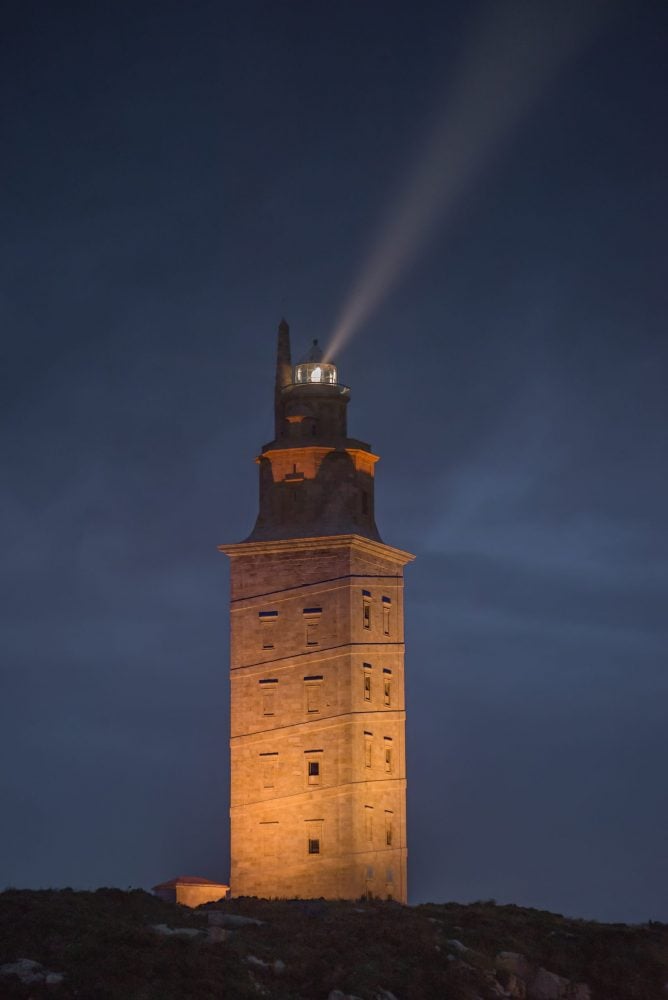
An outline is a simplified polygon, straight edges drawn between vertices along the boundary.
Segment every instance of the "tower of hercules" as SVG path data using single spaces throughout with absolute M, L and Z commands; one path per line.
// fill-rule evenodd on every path
M 234 896 L 356 898 L 368 895 L 407 901 L 407 883 L 403 591 L 403 566 L 414 557 L 381 541 L 374 519 L 374 455 L 367 443 L 347 436 L 348 387 L 339 384 L 336 366 L 324 361 L 316 342 L 305 360 L 292 366 L 288 324 L 279 325 L 275 393 L 275 437 L 259 454 L 259 511 L 254 529 L 246 541 L 219 547 L 231 559 L 231 889 Z

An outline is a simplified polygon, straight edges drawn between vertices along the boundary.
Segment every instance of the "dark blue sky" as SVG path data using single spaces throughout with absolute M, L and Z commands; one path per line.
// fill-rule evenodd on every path
M 257 491 L 254 455 L 271 436 L 275 328 L 285 313 L 298 355 L 315 336 L 327 341 L 432 136 L 451 120 L 465 78 L 473 95 L 445 143 L 455 159 L 474 134 L 480 151 L 455 194 L 336 358 L 352 396 L 349 427 L 378 450 L 377 519 L 384 540 L 418 554 L 407 574 L 409 817 L 409 887 L 412 901 L 491 898 L 606 919 L 667 919 L 668 613 L 666 334 L 668 11 L 664 3 L 535 4 L 543 24 L 519 31 L 529 7 L 508 3 L 515 21 L 482 60 L 476 40 L 500 14 L 494 3 L 138 3 L 8 4 L 3 31 L 0 219 L 2 343 L 0 530 L 3 556 L 0 611 L 2 636 L 0 885 L 150 885 L 179 873 L 228 876 L 228 566 L 215 545 L 244 538 L 254 519 Z M 569 9 L 586 13 L 578 41 L 556 59 Z M 498 129 L 503 93 L 531 95 L 506 129 Z

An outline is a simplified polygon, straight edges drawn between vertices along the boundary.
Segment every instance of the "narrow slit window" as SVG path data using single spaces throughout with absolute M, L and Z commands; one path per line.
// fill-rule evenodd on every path
M 266 678 L 259 681 L 260 688 L 261 708 L 262 715 L 267 716 L 274 716 L 276 709 L 276 692 L 278 681 L 276 678 Z
M 391 706 L 391 683 L 390 679 L 386 678 L 384 680 L 384 705 L 388 707 Z
M 385 745 L 384 753 L 385 755 L 385 769 L 390 775 L 392 772 L 392 740 L 390 736 L 386 736 L 383 741 Z
M 364 815 L 365 839 L 371 842 L 373 839 L 373 807 L 369 806 L 365 806 Z
M 391 604 L 388 599 L 383 598 L 383 632 L 386 636 L 390 636 L 391 622 Z
M 363 625 L 364 629 L 371 629 L 371 600 L 364 598 L 363 601 Z
M 315 646 L 320 644 L 320 623 L 322 611 L 322 607 L 310 607 L 303 610 L 305 630 L 305 642 L 306 646 Z
M 371 664 L 364 664 L 363 689 L 364 701 L 371 701 Z
M 393 843 L 393 816 L 391 812 L 385 812 L 385 840 L 386 846 L 391 847 Z
M 372 739 L 370 735 L 365 737 L 364 756 L 365 767 L 371 768 L 372 764 Z

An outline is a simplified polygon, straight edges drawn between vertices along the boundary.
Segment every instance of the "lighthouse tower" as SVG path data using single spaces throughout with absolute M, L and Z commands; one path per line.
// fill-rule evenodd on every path
M 304 361 L 292 366 L 288 324 L 279 326 L 275 395 L 275 435 L 258 456 L 260 487 L 259 511 L 254 529 L 246 541 L 219 546 L 231 559 L 231 889 L 234 896 L 355 898 L 370 895 L 406 902 L 406 799 L 403 596 L 403 566 L 414 557 L 381 541 L 374 519 L 374 467 L 377 459 L 367 443 L 347 436 L 348 388 L 339 382 L 336 366 L 325 362 L 316 341 Z

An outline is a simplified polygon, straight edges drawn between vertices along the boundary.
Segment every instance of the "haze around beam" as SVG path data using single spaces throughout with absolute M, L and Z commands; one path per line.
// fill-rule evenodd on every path
M 447 91 L 444 108 L 414 161 L 397 200 L 390 208 L 340 314 L 324 355 L 329 362 L 385 299 L 444 222 L 491 159 L 493 152 L 533 109 L 565 63 L 586 43 L 603 14 L 603 5 L 597 0 L 549 5 L 532 0 L 488 5 L 470 33 L 470 38 Z

